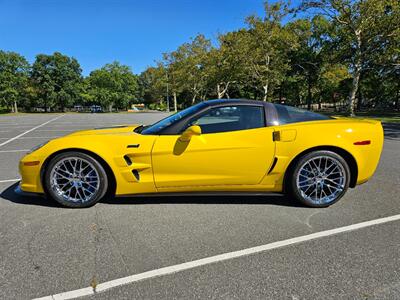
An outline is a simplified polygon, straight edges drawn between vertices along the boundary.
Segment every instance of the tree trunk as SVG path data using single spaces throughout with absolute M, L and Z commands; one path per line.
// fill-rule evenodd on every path
M 362 93 L 361 86 L 359 86 L 358 91 L 358 96 L 357 107 L 357 111 L 360 111 L 362 109 L 363 101 L 363 97 Z
M 268 82 L 263 86 L 264 92 L 263 101 L 266 102 L 268 98 L 268 94 L 269 84 Z
M 332 92 L 331 99 L 331 100 L 333 104 L 334 112 L 337 112 L 337 105 L 335 104 L 337 104 L 335 100 L 334 94 Z
M 269 81 L 269 79 L 267 79 L 266 83 L 263 87 L 264 91 L 263 101 L 266 102 L 268 98 Z M 265 63 L 267 71 L 267 74 L 269 74 L 270 58 L 270 57 L 267 53 L 266 55 L 266 59 Z
M 18 110 L 17 101 L 14 101 L 13 106 L 14 104 L 14 112 L 17 113 L 18 113 Z
M 109 103 L 109 112 L 112 113 L 113 106 L 112 102 L 110 105 Z
M 355 33 L 357 40 L 357 47 L 355 60 L 354 71 L 352 86 L 349 98 L 349 104 L 348 102 L 350 114 L 351 116 L 355 116 L 356 104 L 356 96 L 359 85 L 359 80 L 360 80 L 362 64 L 361 51 L 361 31 L 356 29 Z
M 308 80 L 307 84 L 308 86 L 307 104 L 307 109 L 310 110 L 311 110 L 312 99 L 311 82 L 310 76 L 307 77 L 309 77 Z
M 177 97 L 176 92 L 173 93 L 174 105 L 174 111 L 177 112 Z
M 349 101 L 348 105 L 349 105 L 350 114 L 352 117 L 355 116 L 356 102 L 356 96 L 359 84 L 360 77 L 361 73 L 361 63 L 357 63 L 355 67 L 354 75 L 352 83 L 352 86 L 350 94 Z
M 399 109 L 399 105 L 400 101 L 399 102 L 400 98 L 400 89 L 398 89 L 396 95 L 397 93 L 397 96 L 395 102 L 395 106 L 394 104 L 395 109 Z
M 192 98 L 192 105 L 194 105 L 196 101 L 196 96 L 198 95 L 194 94 Z
M 217 91 L 218 99 L 222 99 L 225 95 L 226 93 L 227 95 L 228 88 L 230 84 L 230 82 L 228 82 L 226 83 L 224 88 L 222 88 L 222 85 L 225 83 L 218 83 L 217 86 Z
M 223 92 L 221 88 L 221 86 L 218 82 L 217 87 L 217 93 L 218 99 L 221 99 L 223 96 Z

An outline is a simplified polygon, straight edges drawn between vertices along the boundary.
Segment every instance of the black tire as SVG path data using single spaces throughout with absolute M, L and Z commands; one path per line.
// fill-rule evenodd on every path
M 350 169 L 345 159 L 336 153 L 331 151 L 315 151 L 304 155 L 298 159 L 290 170 L 286 178 L 285 185 L 289 194 L 302 203 L 307 206 L 320 208 L 323 207 L 327 207 L 335 203 L 341 199 L 348 189 L 350 181 Z M 318 165 L 313 169 L 310 168 L 317 162 L 322 158 L 322 165 L 324 162 L 331 162 L 334 167 L 336 162 L 339 174 L 335 175 L 340 179 L 333 179 L 339 181 L 339 184 L 332 180 L 332 175 L 326 176 L 325 173 L 328 173 L 329 169 L 318 168 Z M 331 191 L 337 189 L 336 193 L 332 193 L 331 197 L 322 198 L 323 192 L 326 195 Z M 312 195 L 307 195 L 307 193 L 311 193 L 306 189 L 314 189 L 315 193 L 314 200 Z M 318 193 L 320 192 L 321 197 L 318 200 Z M 303 183 L 304 187 L 299 187 Z M 321 199 L 326 199 L 325 202 Z
M 83 208 L 92 206 L 104 197 L 108 189 L 108 185 L 109 181 L 105 170 L 101 164 L 96 159 L 89 155 L 81 152 L 73 151 L 58 154 L 48 163 L 43 174 L 43 185 L 46 196 L 56 201 L 65 207 L 76 208 Z M 90 168 L 95 170 L 94 173 L 99 180 L 95 182 L 96 187 L 90 197 L 85 194 L 85 191 L 91 192 L 87 188 L 77 191 L 82 185 L 76 188 L 75 189 L 75 198 L 77 194 L 82 195 L 82 191 L 85 199 L 80 201 L 72 197 L 64 196 L 57 192 L 57 187 L 59 191 L 61 190 L 52 183 L 52 172 L 56 172 L 55 167 L 60 163 L 69 159 L 78 159 L 81 163 L 81 171 L 82 169 L 82 161 L 90 166 Z M 71 181 L 72 178 L 68 179 L 65 179 L 65 182 Z M 72 179 L 78 181 L 80 179 Z M 72 185 L 75 183 L 67 183 Z

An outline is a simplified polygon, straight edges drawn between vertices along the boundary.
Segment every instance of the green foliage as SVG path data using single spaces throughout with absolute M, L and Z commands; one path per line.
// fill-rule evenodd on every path
M 28 80 L 29 64 L 25 58 L 18 54 L 13 52 L 8 52 L 0 51 L 0 106 L 12 107 L 12 111 L 18 112 L 18 105 L 23 97 L 28 84 Z
M 398 64 L 399 60 L 398 50 L 400 15 L 400 2 L 397 0 L 365 0 L 361 1 L 347 0 L 303 0 L 300 8 L 304 10 L 312 10 L 317 13 L 326 17 L 330 20 L 333 28 L 330 43 L 335 47 L 336 55 L 340 62 L 345 64 L 352 75 L 352 85 L 349 97 L 349 112 L 354 115 L 357 103 L 357 96 L 362 75 L 372 67 L 376 70 L 387 63 Z M 359 99 L 359 104 L 363 99 Z M 393 70 L 393 64 L 390 69 Z
M 64 55 L 56 51 L 53 55 L 40 54 L 36 56 L 36 59 L 32 66 L 31 79 L 39 97 L 39 105 L 43 106 L 45 110 L 56 107 L 63 111 L 67 107 L 71 106 L 78 97 L 79 95 L 79 86 L 81 83 L 81 71 L 80 66 L 77 60 Z
M 114 106 L 118 109 L 126 109 L 128 106 L 136 101 L 138 90 L 138 78 L 132 72 L 128 66 L 122 65 L 118 62 L 114 62 L 106 65 L 98 70 L 91 72 L 87 80 L 88 84 L 87 89 L 88 93 L 86 97 L 89 102 L 96 102 L 104 107 L 108 107 L 110 112 L 112 111 Z
M 288 7 L 283 1 L 279 1 L 272 4 L 265 2 L 265 14 L 264 18 L 252 16 L 247 19 L 250 28 L 246 33 L 243 46 L 245 50 L 246 58 L 244 66 L 248 75 L 248 80 L 254 80 L 256 87 L 262 87 L 263 99 L 265 102 L 269 99 L 274 89 L 277 89 L 284 80 L 287 72 L 290 68 L 290 60 L 289 53 L 298 48 L 298 43 L 293 31 L 282 25 L 282 20 L 288 13 Z
M 157 99 L 161 102 L 165 98 L 167 85 L 178 106 L 188 106 L 198 99 L 232 97 L 254 98 L 269 101 L 283 101 L 290 104 L 301 105 L 307 104 L 310 109 L 313 103 L 342 103 L 347 101 L 353 114 L 356 105 L 367 108 L 377 106 L 383 107 L 392 106 L 399 108 L 400 88 L 399 38 L 400 28 L 400 19 L 399 2 L 395 0 L 366 0 L 362 1 L 344 0 L 304 0 L 296 10 L 290 9 L 288 1 L 265 2 L 265 11 L 263 16 L 251 16 L 247 18 L 247 27 L 220 35 L 217 47 L 211 47 L 208 40 L 201 35 L 177 48 L 177 50 L 164 54 L 163 61 L 145 71 L 141 76 L 152 74 L 151 81 L 146 81 L 146 90 L 153 91 L 152 100 Z M 299 19 L 296 12 L 306 10 L 311 13 Z
M 16 53 L 0 51 L 0 106 L 15 110 L 19 105 L 27 109 L 37 106 L 62 110 L 75 104 L 86 105 L 98 104 L 109 110 L 124 109 L 137 102 L 146 103 L 150 109 L 179 109 L 210 98 L 249 98 L 267 101 L 276 101 L 315 108 L 315 104 L 334 103 L 335 107 L 347 102 L 347 106 L 352 114 L 358 109 L 375 109 L 400 108 L 400 1 L 393 0 L 303 0 L 297 8 L 290 7 L 290 1 L 265 1 L 263 16 L 249 16 L 246 20 L 246 27 L 219 35 L 215 45 L 203 35 L 199 34 L 169 53 L 164 53 L 161 61 L 143 71 L 139 76 L 133 74 L 130 68 L 115 62 L 93 71 L 86 78 L 82 78 L 80 66 L 76 59 L 57 53 L 50 55 L 39 54 L 31 67 L 23 57 Z
M 150 103 L 148 106 L 148 107 L 150 110 L 154 110 L 165 111 L 167 107 L 166 106 L 165 102 L 160 102 L 162 103 Z
M 166 70 L 162 67 L 148 67 L 145 71 L 141 73 L 138 79 L 139 89 L 138 93 L 139 97 L 142 101 L 147 104 L 158 102 L 162 104 L 166 96 L 166 89 L 167 75 Z

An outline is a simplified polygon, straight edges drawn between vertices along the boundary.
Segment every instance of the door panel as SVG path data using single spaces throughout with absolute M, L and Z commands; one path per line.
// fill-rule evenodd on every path
M 199 136 L 193 136 L 189 142 L 181 142 L 178 135 L 169 135 L 159 136 L 155 142 L 152 153 L 152 162 L 156 187 L 208 186 L 223 185 L 256 184 L 261 181 L 272 163 L 275 151 L 275 144 L 272 140 L 273 129 L 266 127 L 254 129 L 219 133 L 203 134 Z

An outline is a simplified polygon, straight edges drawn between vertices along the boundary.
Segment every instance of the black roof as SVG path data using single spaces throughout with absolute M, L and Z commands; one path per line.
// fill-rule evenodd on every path
M 267 102 L 260 101 L 258 100 L 238 99 L 214 99 L 213 100 L 209 100 L 202 102 L 210 106 L 220 105 L 233 104 L 239 104 L 262 105 L 266 105 Z

